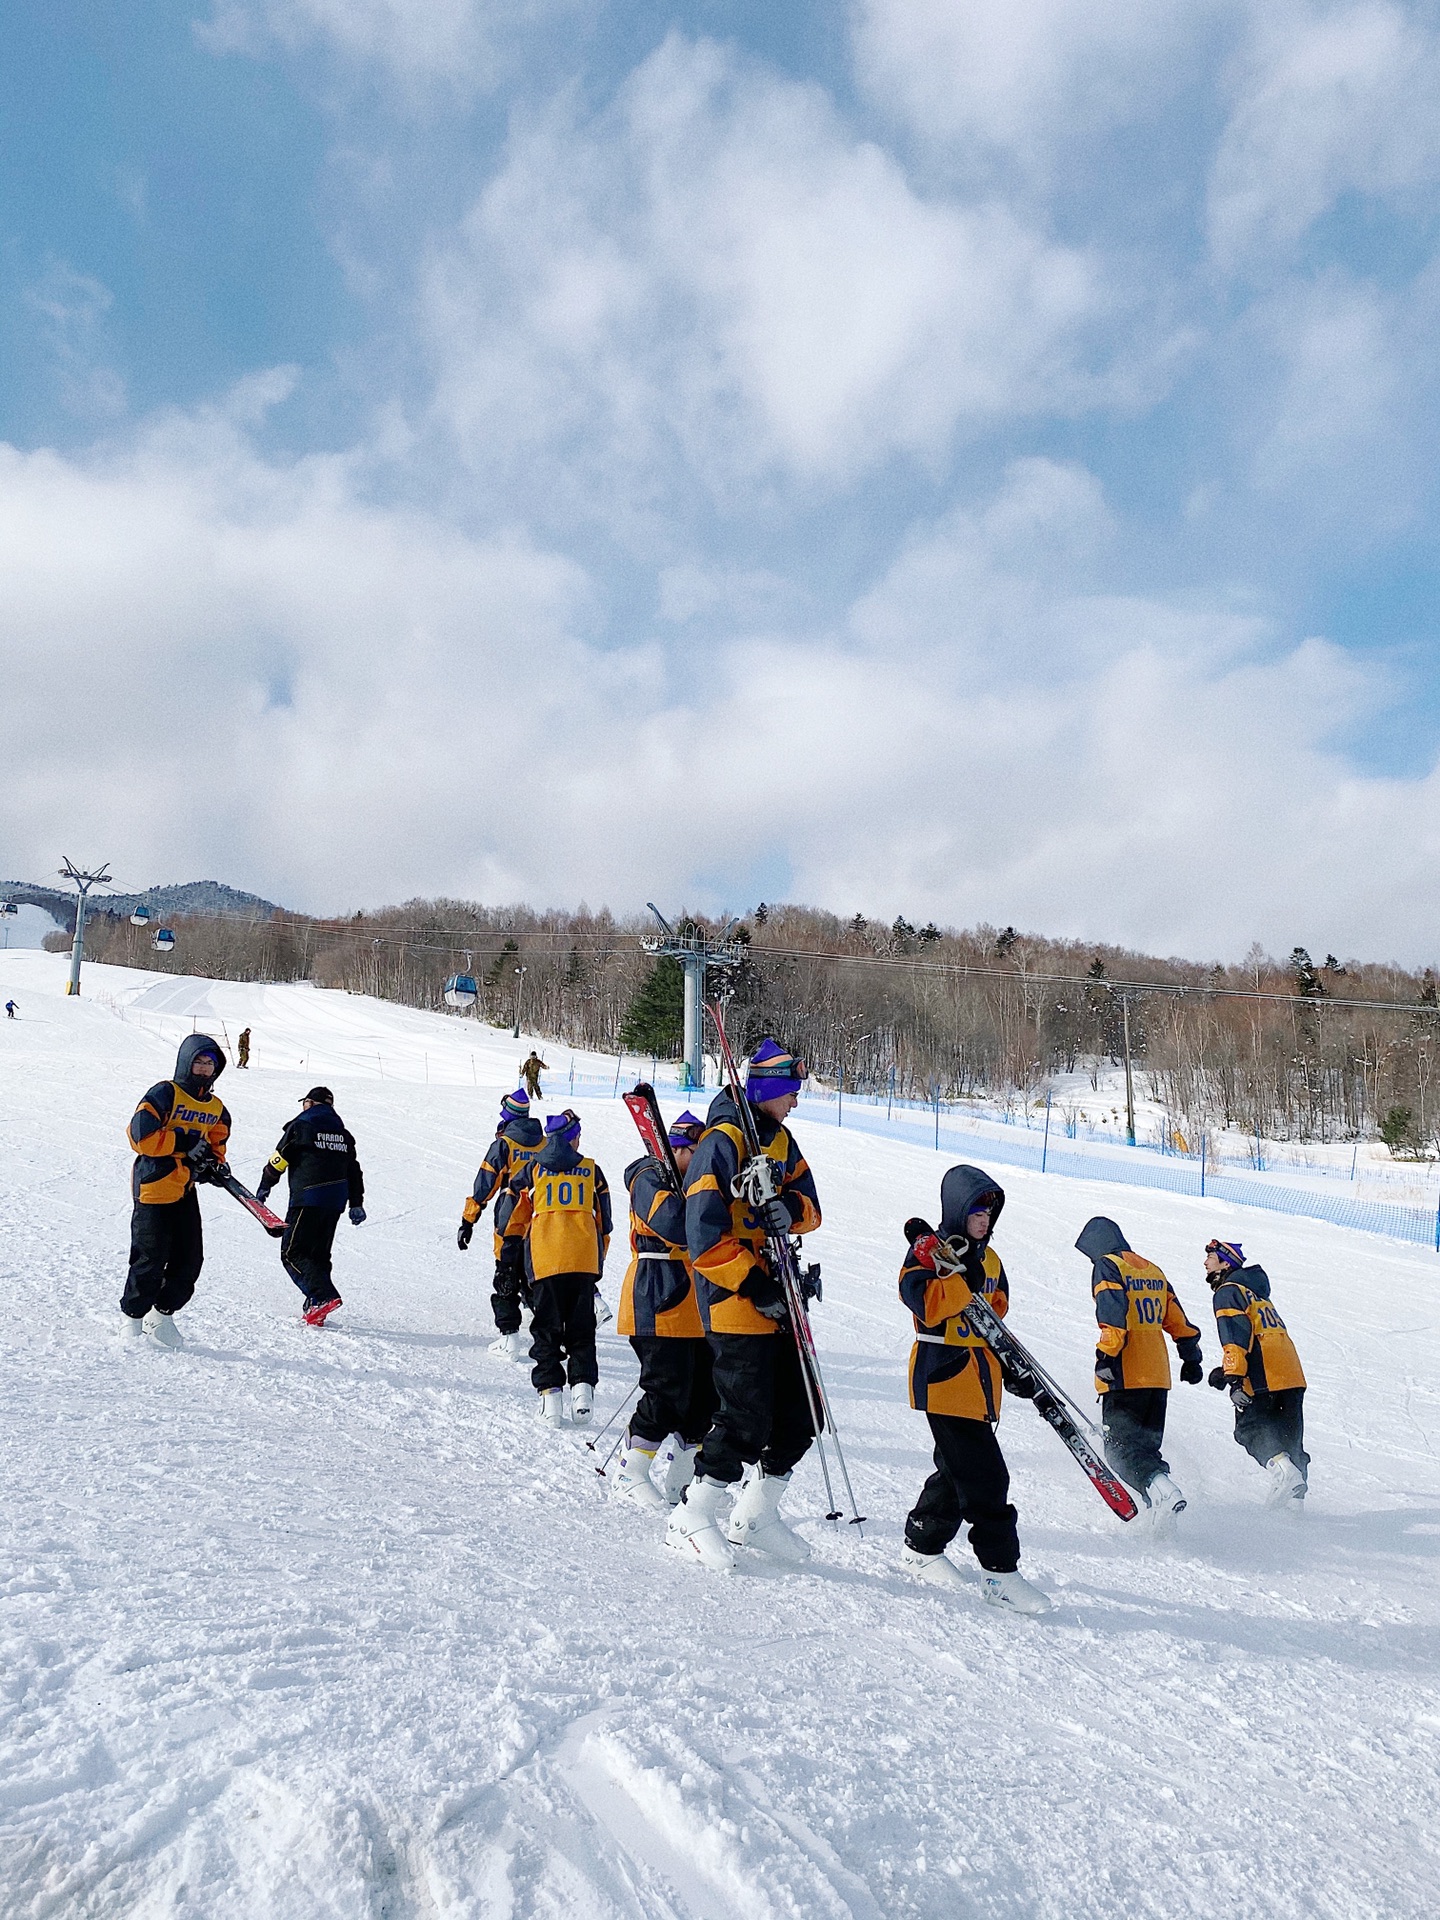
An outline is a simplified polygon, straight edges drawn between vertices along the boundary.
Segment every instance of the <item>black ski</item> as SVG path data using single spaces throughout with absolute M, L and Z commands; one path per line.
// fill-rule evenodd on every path
M 653 1086 L 642 1081 L 622 1098 L 649 1153 L 665 1167 L 671 1186 L 676 1193 L 683 1192 L 683 1184 Z

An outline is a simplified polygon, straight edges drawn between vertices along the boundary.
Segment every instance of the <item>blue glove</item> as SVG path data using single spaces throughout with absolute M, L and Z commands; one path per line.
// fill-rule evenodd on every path
M 365 1222 L 367 1216 L 364 1207 L 359 1205 L 349 1208 L 349 1217 L 351 1224 L 357 1227 Z

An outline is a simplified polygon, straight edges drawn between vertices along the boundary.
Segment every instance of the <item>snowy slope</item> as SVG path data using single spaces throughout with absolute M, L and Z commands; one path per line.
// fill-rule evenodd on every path
M 63 959 L 13 952 L 0 965 L 24 1018 L 0 1025 L 0 1245 L 9 1311 L 0 1330 L 0 1400 L 7 1495 L 0 1558 L 0 1914 L 313 1920 L 412 1915 L 746 1920 L 1293 1915 L 1420 1916 L 1436 1907 L 1440 1672 L 1440 1263 L 1431 1255 L 1307 1222 L 1012 1171 L 999 1241 L 1012 1276 L 1015 1326 L 1078 1392 L 1094 1345 L 1086 1271 L 1070 1244 L 1088 1212 L 1109 1210 L 1169 1273 L 1215 1349 L 1198 1252 L 1210 1232 L 1238 1233 L 1269 1270 L 1309 1371 L 1313 1498 L 1302 1522 L 1266 1517 L 1260 1475 L 1230 1439 L 1226 1403 L 1203 1388 L 1174 1394 L 1170 1461 L 1193 1504 L 1172 1547 L 1116 1523 L 1027 1407 L 1004 1415 L 1026 1567 L 1061 1603 L 1050 1620 L 1031 1624 L 912 1588 L 893 1572 L 903 1516 L 927 1469 L 924 1421 L 905 1407 L 906 1323 L 894 1296 L 900 1221 L 934 1207 L 943 1162 L 924 1150 L 819 1128 L 803 1131 L 826 1211 L 818 1334 L 868 1525 L 864 1539 L 826 1527 L 813 1462 L 791 1492 L 817 1554 L 808 1571 L 711 1580 L 663 1553 L 651 1520 L 609 1507 L 580 1433 L 539 1431 L 526 1374 L 487 1355 L 489 1259 L 453 1246 L 458 1209 L 523 1046 L 481 1028 L 340 995 L 87 970 L 86 999 L 62 999 Z M 361 1144 L 372 1217 L 336 1247 L 345 1311 L 323 1334 L 304 1329 L 272 1246 L 224 1195 L 204 1195 L 208 1260 L 180 1354 L 122 1350 L 115 1333 L 128 1221 L 126 1120 L 194 1020 L 256 1030 L 255 1068 L 225 1075 L 237 1169 L 253 1180 L 304 1086 L 323 1076 Z M 616 1183 L 635 1146 L 622 1108 L 583 1101 L 587 1143 Z M 634 1381 L 628 1346 L 602 1336 L 602 1418 Z

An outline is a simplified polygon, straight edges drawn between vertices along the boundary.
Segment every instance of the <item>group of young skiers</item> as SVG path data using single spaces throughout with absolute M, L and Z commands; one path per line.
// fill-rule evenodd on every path
M 645 1135 L 648 1150 L 625 1169 L 631 1244 L 617 1321 L 640 1361 L 639 1396 L 619 1448 L 616 1495 L 665 1519 L 665 1546 L 711 1570 L 728 1571 L 744 1548 L 796 1565 L 811 1551 L 779 1512 L 793 1470 L 830 1425 L 808 1325 L 808 1298 L 819 1292 L 818 1268 L 799 1268 L 794 1243 L 822 1222 L 815 1180 L 787 1123 L 807 1072 L 791 1052 L 768 1037 L 701 1118 L 691 1112 Z M 943 1176 L 939 1227 L 908 1221 L 898 1291 L 914 1322 L 909 1402 L 928 1418 L 936 1463 L 906 1521 L 902 1567 L 926 1584 L 964 1584 L 946 1549 L 966 1525 L 988 1603 L 1031 1615 L 1049 1611 L 1050 1600 L 1020 1573 L 1017 1519 L 997 1430 L 1004 1391 L 1033 1400 L 1122 1516 L 1137 1511 L 1129 1487 L 1163 1528 L 1186 1506 L 1162 1453 L 1171 1375 L 1167 1338 L 1177 1347 L 1183 1383 L 1202 1383 L 1201 1337 L 1160 1268 L 1132 1249 L 1113 1220 L 1091 1218 L 1074 1243 L 1091 1265 L 1104 1462 L 1093 1456 L 1063 1392 L 1004 1327 L 1010 1284 L 993 1239 L 1006 1194 L 983 1169 L 960 1164 Z M 363 1180 L 354 1145 L 325 1087 L 310 1088 L 251 1196 L 232 1179 L 224 1162 L 231 1117 L 214 1091 L 225 1057 L 215 1041 L 197 1033 L 181 1044 L 174 1077 L 145 1094 L 128 1129 L 135 1156 L 131 1261 L 122 1307 L 128 1331 L 179 1345 L 173 1316 L 191 1299 L 203 1256 L 196 1186 L 215 1179 L 260 1209 L 282 1171 L 291 1183 L 280 1254 L 315 1326 L 339 1305 L 329 1255 L 341 1212 L 363 1223 Z M 495 1352 L 521 1360 L 527 1310 L 531 1375 L 543 1421 L 557 1425 L 590 1421 L 597 1382 L 597 1299 L 613 1228 L 610 1190 L 600 1166 L 580 1149 L 581 1119 L 569 1108 L 539 1124 L 524 1085 L 503 1099 L 499 1124 L 465 1203 L 456 1241 L 464 1252 L 488 1206 L 493 1212 Z M 1246 1262 L 1239 1243 L 1212 1239 L 1204 1251 L 1222 1357 L 1208 1379 L 1234 1403 L 1235 1438 L 1269 1474 L 1271 1505 L 1297 1508 L 1308 1488 L 1303 1433 L 1304 1374 L 1262 1268 Z

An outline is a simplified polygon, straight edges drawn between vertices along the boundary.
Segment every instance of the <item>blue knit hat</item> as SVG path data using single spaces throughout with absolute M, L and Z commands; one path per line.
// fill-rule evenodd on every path
M 527 1093 L 523 1087 L 503 1097 L 501 1104 L 502 1121 L 508 1121 L 527 1117 L 529 1113 L 530 1101 Z
M 791 1094 L 798 1095 L 809 1072 L 804 1064 L 772 1038 L 767 1036 L 755 1049 L 749 1063 L 746 1085 L 747 1096 L 753 1101 L 760 1102 Z
M 1245 1263 L 1244 1254 L 1240 1243 L 1211 1240 L 1206 1247 L 1206 1252 L 1214 1252 L 1226 1266 L 1236 1269 L 1244 1268 Z
M 668 1133 L 668 1141 L 671 1146 L 677 1148 L 694 1147 L 704 1130 L 705 1122 L 687 1110 L 672 1123 Z
M 581 1120 L 570 1108 L 559 1114 L 547 1116 L 545 1123 L 545 1130 L 548 1138 L 560 1137 L 573 1144 L 579 1141 L 581 1130 Z

